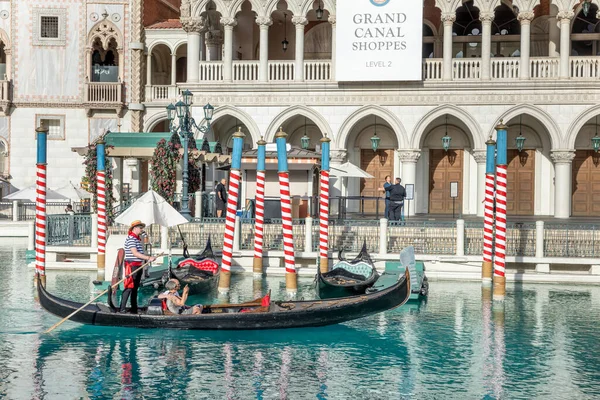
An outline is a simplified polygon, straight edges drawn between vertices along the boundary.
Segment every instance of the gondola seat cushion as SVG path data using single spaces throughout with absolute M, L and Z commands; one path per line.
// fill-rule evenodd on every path
M 210 259 L 206 259 L 199 261 L 189 258 L 179 262 L 178 267 L 192 266 L 199 270 L 206 271 L 216 274 L 218 270 L 219 266 L 215 261 Z
M 342 268 L 353 274 L 364 276 L 365 280 L 366 279 L 371 276 L 373 269 L 371 266 L 365 263 L 351 264 L 346 262 L 342 261 L 336 264 L 335 268 Z
M 150 315 L 163 315 L 164 313 L 163 304 L 163 300 L 156 297 L 151 299 L 147 309 L 147 314 Z

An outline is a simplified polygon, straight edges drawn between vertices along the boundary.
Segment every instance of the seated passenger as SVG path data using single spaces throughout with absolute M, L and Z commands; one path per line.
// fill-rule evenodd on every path
M 167 309 L 174 314 L 183 314 L 187 315 L 194 314 L 202 314 L 202 306 L 194 305 L 196 306 L 190 307 L 185 305 L 189 291 L 189 287 L 186 285 L 183 290 L 183 294 L 181 296 L 178 291 L 180 284 L 177 279 L 171 279 L 164 284 L 167 290 L 158 296 L 159 299 L 166 299 Z

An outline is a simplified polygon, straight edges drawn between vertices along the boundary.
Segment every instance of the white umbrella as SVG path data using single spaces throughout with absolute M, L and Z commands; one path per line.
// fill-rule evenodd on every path
M 68 184 L 61 187 L 54 191 L 65 196 L 70 199 L 78 201 L 91 198 L 91 194 L 83 189 L 74 185 L 73 183 L 69 182 Z
M 330 166 L 330 175 L 338 178 L 345 177 L 370 178 L 375 178 L 365 171 L 350 162 L 345 163 L 338 166 Z
M 30 186 L 8 195 L 3 198 L 5 200 L 26 200 L 31 202 L 35 202 L 37 197 L 36 190 L 36 185 Z M 46 188 L 46 201 L 68 201 L 69 199 L 65 196 L 53 190 Z
M 133 220 L 140 220 L 147 225 L 156 224 L 167 227 L 169 227 L 189 222 L 163 198 L 153 190 L 150 190 L 139 198 L 128 208 L 115 219 L 115 222 L 126 225 L 130 225 Z

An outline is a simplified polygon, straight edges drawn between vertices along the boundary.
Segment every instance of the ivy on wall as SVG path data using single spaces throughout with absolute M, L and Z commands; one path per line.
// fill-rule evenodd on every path
M 97 213 L 97 160 L 96 147 L 93 143 L 87 146 L 86 154 L 84 156 L 85 175 L 82 178 L 80 186 L 93 195 L 91 207 Z M 109 161 L 108 157 L 105 153 L 105 163 L 106 169 L 105 173 L 106 187 L 106 206 L 107 220 L 112 222 L 113 216 L 113 205 L 116 200 L 113 194 L 113 182 L 112 165 Z M 107 150 L 114 147 L 110 146 L 106 146 Z
M 181 146 L 177 134 L 173 134 L 169 142 L 164 139 L 159 141 L 150 161 L 151 188 L 155 191 L 169 203 L 173 203 L 176 187 L 176 172 L 178 163 L 181 157 L 179 153 Z

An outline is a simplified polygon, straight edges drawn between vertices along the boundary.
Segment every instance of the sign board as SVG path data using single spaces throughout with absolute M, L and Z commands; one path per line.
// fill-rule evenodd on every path
M 450 197 L 453 198 L 457 198 L 458 196 L 458 182 L 450 182 Z
M 336 31 L 336 80 L 341 81 L 417 81 L 422 79 L 423 1 L 391 0 L 337 0 Z
M 118 66 L 104 66 L 94 65 L 92 68 L 92 82 L 118 82 L 119 78 L 118 73 Z
M 406 195 L 405 200 L 414 200 L 414 184 L 406 184 L 405 187 Z

